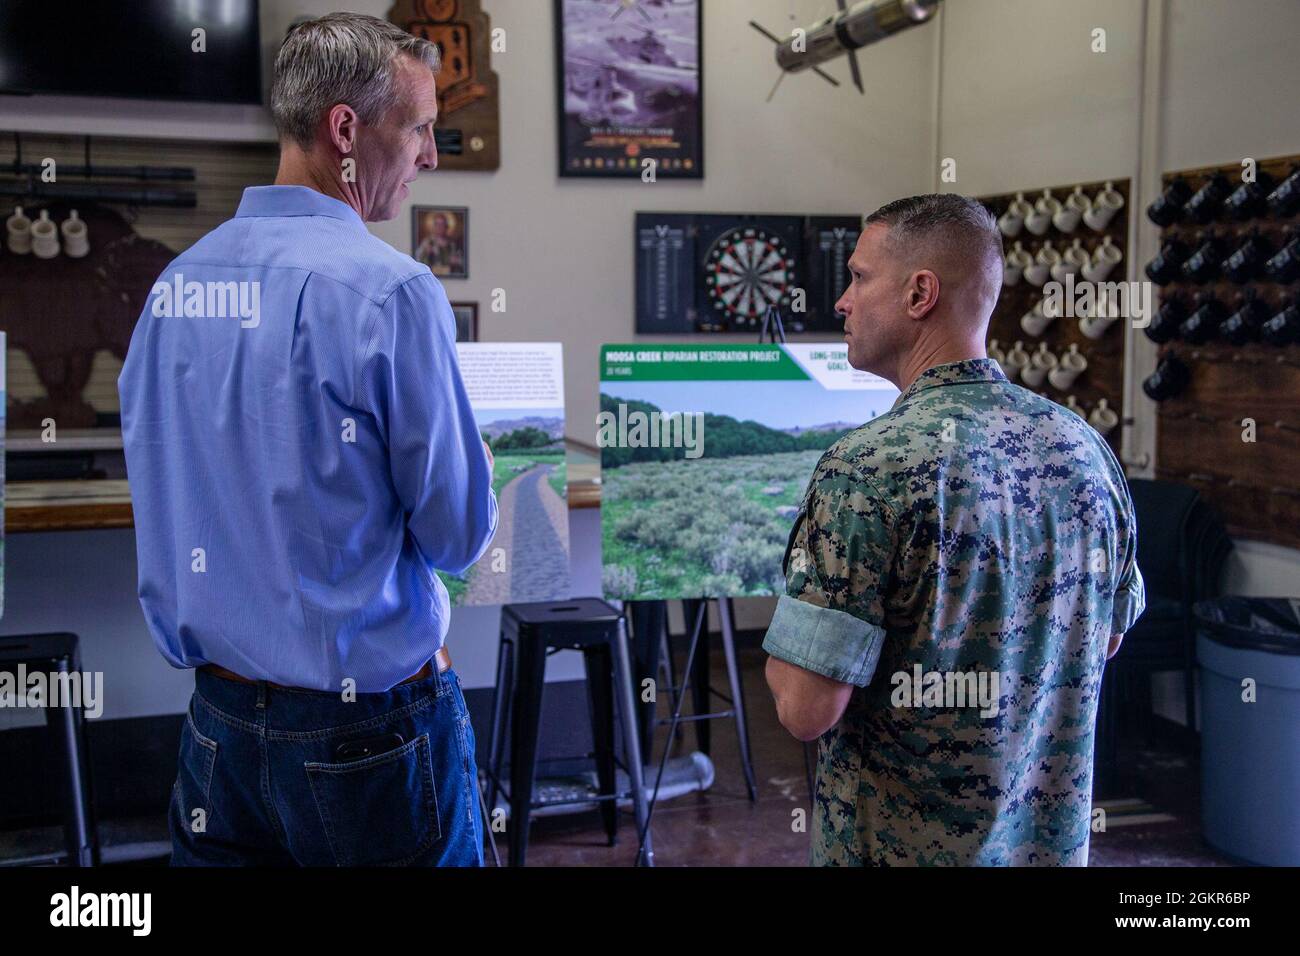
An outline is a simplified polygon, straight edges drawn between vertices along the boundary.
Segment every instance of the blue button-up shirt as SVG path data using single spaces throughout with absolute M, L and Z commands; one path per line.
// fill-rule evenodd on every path
M 213 663 L 245 676 L 298 687 L 338 691 L 349 677 L 361 693 L 385 690 L 416 672 L 444 643 L 450 601 L 434 569 L 460 574 L 483 554 L 498 524 L 490 471 L 457 364 L 454 319 L 445 292 L 427 268 L 370 234 L 353 208 L 304 186 L 247 188 L 236 215 L 176 258 L 157 281 L 135 329 L 119 385 L 125 450 L 136 524 L 140 599 L 153 639 L 168 661 L 179 668 Z

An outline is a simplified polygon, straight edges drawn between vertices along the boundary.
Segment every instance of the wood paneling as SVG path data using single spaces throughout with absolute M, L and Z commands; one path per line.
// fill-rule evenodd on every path
M 1220 340 L 1196 346 L 1176 338 L 1161 347 L 1161 357 L 1173 354 L 1191 370 L 1190 385 L 1180 394 L 1158 404 L 1156 476 L 1194 486 L 1219 510 L 1234 535 L 1300 548 L 1300 343 L 1281 347 L 1255 342 L 1235 347 Z M 1236 223 L 1219 216 L 1206 226 L 1182 221 L 1161 231 L 1161 244 L 1174 237 L 1195 249 L 1198 235 L 1208 229 L 1224 239 L 1230 254 L 1249 231 L 1257 230 L 1278 248 L 1286 232 L 1297 228 L 1296 217 L 1279 219 L 1271 215 Z M 1289 286 L 1262 280 L 1239 285 L 1222 278 L 1208 283 L 1173 282 L 1159 290 L 1160 302 L 1175 294 L 1190 304 L 1195 293 L 1211 293 L 1231 314 L 1238 296 L 1250 288 L 1275 312 L 1300 294 L 1294 283 Z M 1180 176 L 1194 192 L 1217 172 L 1226 176 L 1234 189 L 1241 184 L 1242 167 L 1239 160 L 1227 164 L 1167 173 L 1163 178 L 1165 186 Z M 1300 155 L 1258 161 L 1258 168 L 1281 182 L 1300 160 Z M 1254 442 L 1246 441 L 1248 418 L 1254 422 Z

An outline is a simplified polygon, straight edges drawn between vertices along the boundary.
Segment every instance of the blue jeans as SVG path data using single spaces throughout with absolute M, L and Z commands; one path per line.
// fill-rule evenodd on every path
M 235 682 L 200 671 L 181 736 L 179 768 L 169 810 L 173 865 L 360 866 L 372 865 L 482 866 L 482 837 L 474 756 L 474 737 L 458 676 L 451 669 L 380 693 L 355 694 L 355 700 L 345 701 L 341 693 L 293 690 Z M 365 741 L 371 756 L 356 758 L 358 741 Z

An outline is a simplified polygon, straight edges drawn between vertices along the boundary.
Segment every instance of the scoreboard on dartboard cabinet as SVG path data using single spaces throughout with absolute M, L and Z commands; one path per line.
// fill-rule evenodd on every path
M 717 214 L 637 213 L 636 220 L 636 333 L 757 332 L 769 308 L 778 307 L 787 331 L 839 332 L 843 325 L 833 306 L 848 283 L 847 264 L 860 234 L 860 216 L 721 215 Z

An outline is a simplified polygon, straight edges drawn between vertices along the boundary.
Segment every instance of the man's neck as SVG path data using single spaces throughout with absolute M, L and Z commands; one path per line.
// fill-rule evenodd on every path
M 352 208 L 364 219 L 358 195 L 354 188 L 337 176 L 323 170 L 311 163 L 303 152 L 295 147 L 284 146 L 274 186 L 293 185 L 307 187 L 344 203 Z
M 894 383 L 904 392 L 927 370 L 939 366 L 964 361 L 987 358 L 987 352 L 982 338 L 966 341 L 944 341 L 932 344 L 920 343 L 907 355 L 902 358 L 898 367 L 897 378 Z

